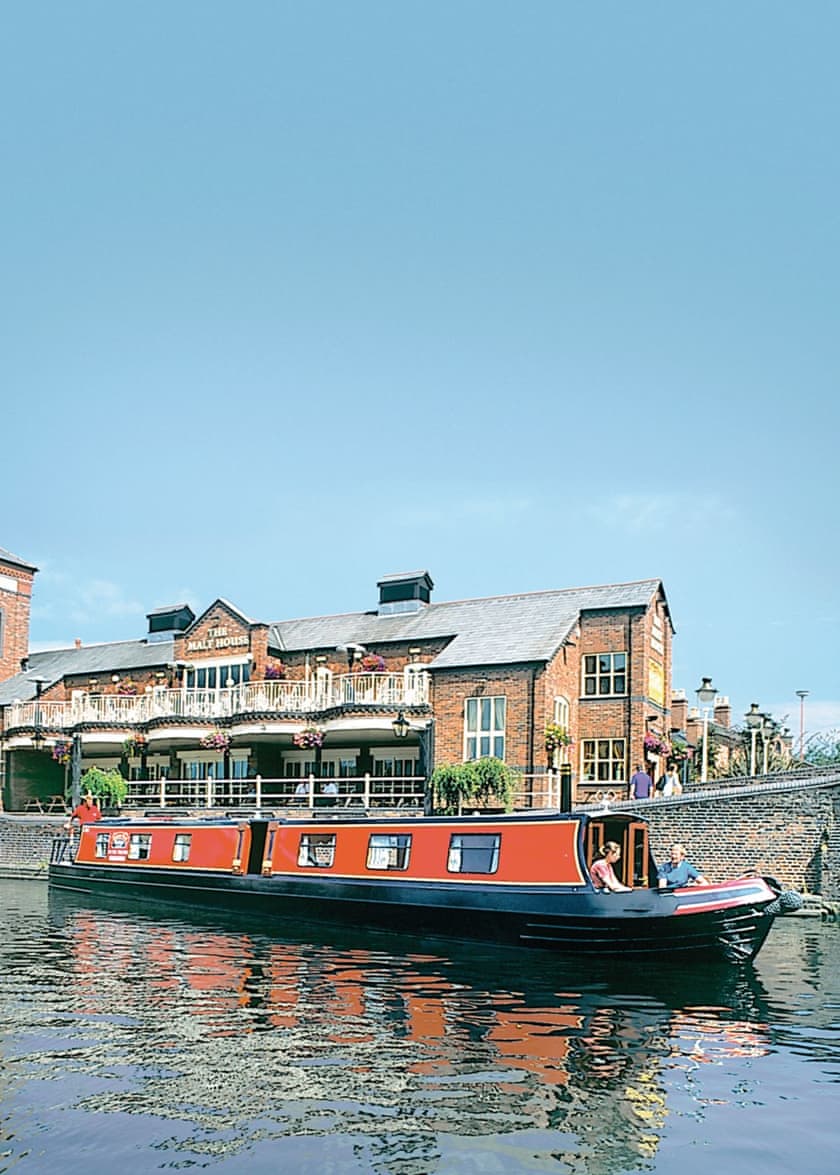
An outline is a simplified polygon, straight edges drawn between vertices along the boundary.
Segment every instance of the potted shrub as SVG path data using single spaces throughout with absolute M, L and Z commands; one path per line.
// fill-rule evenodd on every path
M 464 805 L 471 801 L 486 805 L 489 800 L 494 799 L 507 810 L 511 808 L 517 780 L 516 772 L 497 758 L 489 757 L 461 764 L 445 764 L 436 768 L 431 777 L 432 792 L 439 798 L 441 811 L 445 814 L 460 814 Z
M 99 802 L 100 807 L 105 808 L 119 809 L 126 798 L 128 787 L 127 782 L 118 770 L 111 769 L 107 771 L 92 765 L 83 775 L 81 779 L 81 788 L 82 794 L 89 790 Z

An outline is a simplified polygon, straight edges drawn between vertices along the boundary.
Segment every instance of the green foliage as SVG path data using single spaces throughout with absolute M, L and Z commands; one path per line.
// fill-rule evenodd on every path
M 805 749 L 805 763 L 809 766 L 825 766 L 840 765 L 840 732 L 833 730 L 813 735 L 808 739 Z
M 89 790 L 102 806 L 120 807 L 126 798 L 128 787 L 127 782 L 117 769 L 105 770 L 92 765 L 84 774 L 81 779 L 82 794 Z
M 490 757 L 461 764 L 447 764 L 437 767 L 432 775 L 431 782 L 434 795 L 438 798 L 440 811 L 446 814 L 459 814 L 464 806 L 471 801 L 485 805 L 493 799 L 507 810 L 511 808 L 517 781 L 517 773 L 497 758 Z

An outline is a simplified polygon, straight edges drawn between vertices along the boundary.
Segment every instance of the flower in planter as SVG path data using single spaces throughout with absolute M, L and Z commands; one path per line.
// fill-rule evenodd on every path
M 72 751 L 72 745 L 69 741 L 63 740 L 56 740 L 52 750 L 52 758 L 63 766 L 70 762 Z
M 322 746 L 324 739 L 324 731 L 314 727 L 309 727 L 300 732 L 295 733 L 292 738 L 293 743 L 296 747 L 306 749 L 313 749 Z
M 126 696 L 135 696 L 137 693 L 137 686 L 130 677 L 119 682 L 117 691 L 119 695 Z
M 546 752 L 550 754 L 563 747 L 568 747 L 572 745 L 572 740 L 564 726 L 554 723 L 550 723 L 546 725 L 544 737 Z
M 273 662 L 267 662 L 265 669 L 264 676 L 266 680 L 279 680 L 284 678 L 286 673 L 285 665 L 281 662 Z
M 200 741 L 200 746 L 204 749 L 215 751 L 223 752 L 227 751 L 231 744 L 231 736 L 225 732 L 217 729 L 203 736 Z
M 369 673 L 380 672 L 384 672 L 386 667 L 384 658 L 380 655 L 371 653 L 363 656 L 359 663 L 361 670 Z

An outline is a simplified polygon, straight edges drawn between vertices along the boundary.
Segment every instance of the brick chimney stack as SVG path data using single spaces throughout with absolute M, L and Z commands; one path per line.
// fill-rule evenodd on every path
M 716 725 L 727 729 L 731 728 L 731 708 L 730 701 L 728 696 L 718 696 L 715 700 L 714 705 L 713 720 Z
M 673 690 L 671 704 L 671 729 L 676 730 L 685 731 L 686 729 L 688 714 L 688 704 L 685 691 L 681 689 Z

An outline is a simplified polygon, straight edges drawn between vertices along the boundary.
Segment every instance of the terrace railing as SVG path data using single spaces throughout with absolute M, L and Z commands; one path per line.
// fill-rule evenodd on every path
M 214 720 L 245 714 L 312 715 L 337 707 L 379 705 L 391 708 L 421 705 L 428 702 L 429 692 L 428 674 L 367 673 L 337 675 L 328 683 L 300 680 L 255 682 L 218 690 L 176 689 L 154 687 L 138 695 L 80 693 L 68 702 L 27 701 L 10 704 L 7 714 L 7 729 L 36 726 L 56 730 L 69 729 L 81 723 L 91 723 L 121 726 L 141 725 L 157 718 L 176 718 Z

